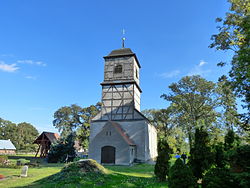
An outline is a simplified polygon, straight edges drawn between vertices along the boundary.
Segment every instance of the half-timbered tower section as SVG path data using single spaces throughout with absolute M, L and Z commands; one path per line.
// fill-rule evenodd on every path
M 96 117 L 92 119 L 90 135 L 89 157 L 94 159 L 101 163 L 124 164 L 130 164 L 136 160 L 144 162 L 156 157 L 157 151 L 156 130 L 143 115 L 140 111 L 140 103 L 141 89 L 139 85 L 139 75 L 141 67 L 135 53 L 134 54 L 130 48 L 121 48 L 123 49 L 113 50 L 109 55 L 104 57 L 105 61 L 104 70 L 104 80 L 101 84 L 102 88 L 102 108 L 100 113 Z

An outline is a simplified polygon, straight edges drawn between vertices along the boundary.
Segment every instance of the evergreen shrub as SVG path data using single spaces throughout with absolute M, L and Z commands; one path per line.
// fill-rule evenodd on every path
M 196 187 L 196 180 L 192 173 L 192 170 L 185 164 L 183 162 L 179 157 L 175 162 L 175 163 L 170 169 L 169 176 L 168 181 L 169 179 L 169 187 L 172 188 L 191 188 Z
M 75 148 L 74 147 L 75 141 L 74 143 L 75 138 L 74 134 L 69 134 L 65 139 L 63 138 L 59 139 L 59 140 L 56 144 L 52 145 L 48 154 L 48 162 L 51 163 L 64 162 L 68 162 L 73 161 L 76 156 Z
M 170 165 L 169 159 L 170 161 L 172 151 L 168 144 L 166 139 L 162 139 L 158 141 L 158 146 L 157 151 L 158 149 L 158 155 L 156 161 L 154 172 L 157 178 L 161 181 L 165 181 L 168 174 L 169 169 Z
M 231 174 L 229 170 L 225 168 L 212 168 L 207 172 L 202 181 L 202 187 L 205 188 L 233 188 L 237 187 L 237 184 L 234 178 Z

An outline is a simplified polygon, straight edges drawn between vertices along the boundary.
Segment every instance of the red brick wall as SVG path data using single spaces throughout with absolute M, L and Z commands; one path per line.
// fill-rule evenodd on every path
M 16 151 L 14 150 L 10 150 L 4 149 L 6 150 L 0 150 L 0 154 L 16 154 Z

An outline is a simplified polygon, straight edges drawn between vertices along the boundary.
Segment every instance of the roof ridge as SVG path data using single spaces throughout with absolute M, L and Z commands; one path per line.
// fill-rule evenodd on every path
M 111 125 L 115 127 L 115 128 L 124 139 L 129 145 L 135 145 L 132 139 L 130 139 L 130 138 L 126 132 L 121 126 L 119 123 L 112 121 L 108 121 L 112 124 Z

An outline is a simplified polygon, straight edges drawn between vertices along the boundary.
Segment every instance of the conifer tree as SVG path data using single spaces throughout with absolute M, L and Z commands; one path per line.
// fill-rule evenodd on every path
M 172 188 L 184 188 L 186 187 L 191 188 L 196 186 L 195 178 L 192 173 L 192 170 L 186 165 L 183 162 L 179 157 L 175 162 L 175 164 L 170 168 L 169 177 L 169 187 Z
M 213 157 L 210 146 L 209 145 L 209 137 L 207 132 L 201 127 L 202 128 L 197 128 L 195 132 L 195 140 L 193 148 L 191 148 L 190 154 L 189 163 L 193 172 L 194 176 L 198 179 L 203 177 L 203 173 L 211 166 L 213 159 Z
M 161 181 L 165 181 L 168 174 L 170 164 L 169 161 L 171 157 L 170 154 L 172 153 L 172 149 L 169 146 L 166 139 L 165 138 L 158 141 L 158 155 L 155 167 L 154 172 L 157 178 Z

